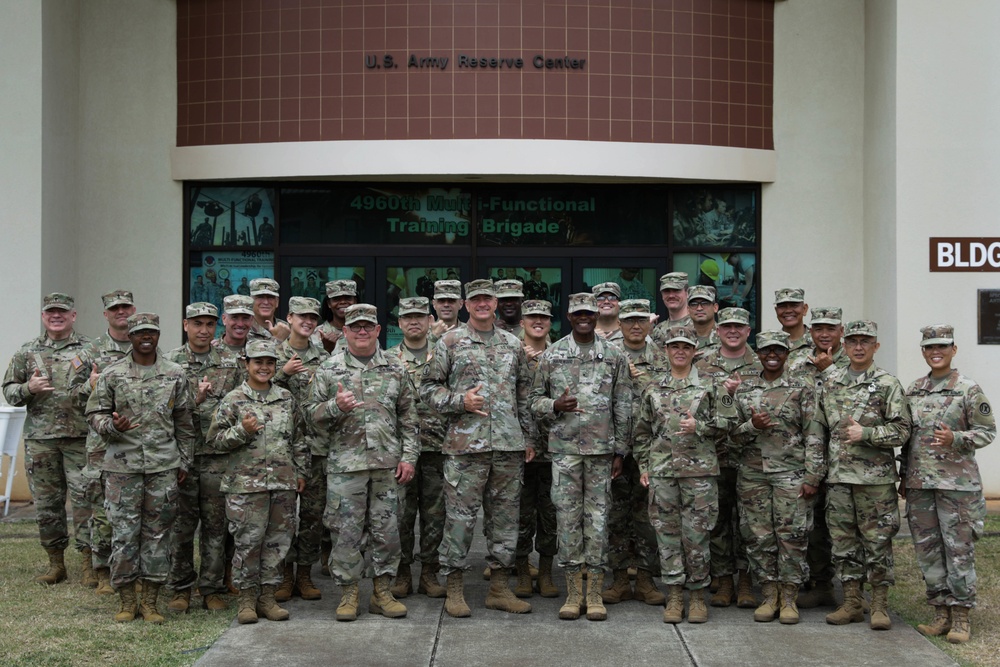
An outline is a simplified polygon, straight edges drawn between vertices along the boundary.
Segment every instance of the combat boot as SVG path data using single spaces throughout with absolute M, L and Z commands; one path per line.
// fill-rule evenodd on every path
M 491 579 L 491 569 L 489 565 L 485 565 L 487 566 L 484 568 L 482 577 L 484 581 L 490 581 Z
M 354 621 L 357 617 L 357 611 L 359 604 L 359 590 L 358 583 L 355 582 L 350 584 L 342 586 L 342 596 L 339 604 L 336 610 L 336 621 Z
M 258 617 L 256 611 L 257 598 L 258 596 L 256 586 L 240 590 L 239 596 L 237 620 L 239 624 L 253 624 L 258 622 Z
M 144 621 L 149 623 L 160 624 L 164 622 L 165 618 L 157 609 L 158 596 L 161 584 L 146 580 L 142 582 L 142 588 L 139 606 L 139 612 L 143 617 Z
M 661 591 L 657 588 L 650 571 L 640 568 L 637 572 L 635 583 L 635 599 L 641 600 L 647 604 L 656 606 L 663 605 L 665 601 L 665 597 Z
M 294 590 L 295 578 L 295 568 L 294 564 L 285 564 L 283 571 L 283 576 L 282 581 L 275 591 L 275 600 L 278 602 L 285 602 L 291 599 Z
M 756 609 L 753 616 L 755 622 L 771 622 L 779 613 L 778 590 L 776 582 L 770 581 L 764 581 L 761 586 L 763 599 L 761 603 Z
M 135 591 L 134 583 L 124 585 L 118 591 L 120 598 L 120 607 L 118 612 L 114 617 L 115 622 L 129 622 L 135 619 L 138 609 L 138 603 Z
M 170 601 L 167 606 L 167 609 L 172 612 L 183 613 L 188 611 L 190 604 L 191 588 L 180 590 L 175 590 Z
M 208 611 L 221 611 L 227 609 L 227 605 L 223 597 L 218 594 L 209 594 L 204 596 L 202 604 L 203 608 Z
M 289 612 L 278 605 L 276 598 L 276 587 L 273 585 L 265 585 L 261 587 L 261 593 L 257 600 L 256 609 L 257 616 L 263 616 L 271 621 L 286 621 L 289 617 Z
M 396 598 L 404 598 L 413 593 L 411 566 L 400 563 L 397 569 L 395 579 L 390 588 L 392 595 Z
M 757 607 L 757 602 L 753 592 L 753 586 L 750 573 L 746 570 L 739 570 L 738 584 L 737 589 L 737 607 L 742 608 L 749 609 Z
M 528 558 L 517 559 L 516 564 L 517 582 L 514 591 L 515 596 L 519 598 L 530 598 L 533 594 L 533 587 Z
M 683 620 L 684 602 L 683 587 L 680 585 L 669 585 L 667 588 L 666 605 L 663 613 L 663 623 L 678 624 Z
M 48 570 L 34 579 L 34 582 L 52 585 L 66 580 L 67 574 L 64 559 L 64 551 L 61 549 L 46 549 L 49 561 Z
M 587 592 L 586 601 L 587 607 L 586 616 L 588 620 L 595 621 L 604 621 L 608 618 L 607 610 L 603 603 L 602 594 L 604 575 L 604 570 L 595 570 L 589 574 L 587 586 Z
M 633 593 L 627 569 L 613 569 L 613 580 L 611 586 L 602 592 L 602 598 L 605 603 L 610 604 L 615 604 L 633 599 Z
M 559 618 L 565 620 L 575 620 L 579 618 L 582 608 L 585 608 L 582 594 L 583 582 L 582 572 L 578 570 L 574 572 L 568 572 L 566 577 L 567 597 L 565 602 L 559 610 Z
M 708 610 L 705 604 L 703 589 L 692 590 L 689 595 L 688 620 L 689 623 L 705 623 L 708 619 Z
M 810 589 L 800 592 L 797 602 L 798 608 L 813 608 L 821 606 L 837 606 L 834 590 L 833 582 L 828 580 L 826 581 L 813 581 Z
M 95 591 L 96 595 L 113 595 L 115 592 L 110 582 L 110 572 L 109 568 L 106 567 L 102 568 L 97 568 L 95 572 L 98 581 L 98 585 Z
M 537 580 L 537 586 L 539 594 L 545 598 L 553 598 L 559 596 L 559 592 L 553 581 L 552 576 L 553 556 L 540 556 L 539 563 L 539 572 Z
M 445 610 L 450 616 L 458 618 L 471 617 L 471 610 L 464 599 L 463 588 L 463 572 L 460 570 L 456 570 L 447 575 L 447 588 L 446 595 Z
M 886 585 L 881 585 L 873 588 L 872 594 L 870 618 L 870 628 L 873 630 L 887 630 L 891 629 L 891 620 L 888 614 L 888 593 L 889 587 Z
M 733 578 L 730 574 L 726 576 L 717 578 L 719 582 L 719 586 L 715 594 L 711 596 L 710 604 L 714 607 L 728 607 L 732 604 L 735 594 Z
M 843 625 L 851 623 L 862 622 L 864 619 L 864 613 L 862 603 L 861 586 L 861 582 L 857 580 L 843 581 L 844 597 L 844 602 L 838 607 L 836 611 L 826 615 L 826 623 L 836 625 Z
M 380 614 L 388 618 L 404 618 L 407 614 L 407 608 L 393 596 L 390 584 L 391 576 L 385 574 L 374 577 L 373 588 L 373 593 L 370 598 L 369 613 Z
M 81 581 L 82 585 L 88 588 L 96 588 L 98 583 L 92 563 L 92 550 L 88 547 L 82 550 L 81 554 L 83 558 L 82 565 Z
M 508 577 L 508 570 L 504 568 L 492 569 L 490 583 L 485 604 L 486 608 L 514 613 L 529 613 L 531 609 L 531 604 L 518 599 L 509 588 Z
M 954 644 L 967 643 L 971 638 L 970 607 L 955 606 L 951 608 L 951 628 L 946 637 L 948 642 Z
M 948 634 L 952 626 L 952 622 L 951 607 L 944 605 L 934 605 L 935 614 L 931 624 L 919 624 L 916 629 L 925 636 L 940 636 Z
M 293 590 L 293 594 L 298 594 L 304 600 L 318 600 L 322 599 L 322 593 L 314 584 L 311 579 L 311 565 L 297 565 L 295 582 Z
M 786 582 L 781 585 L 781 592 L 779 622 L 782 624 L 797 624 L 799 621 L 799 614 L 796 602 L 799 587 L 796 583 Z
M 421 568 L 417 592 L 425 595 L 430 598 L 444 598 L 447 594 L 447 589 L 438 583 L 437 574 L 440 566 L 436 563 L 424 563 Z

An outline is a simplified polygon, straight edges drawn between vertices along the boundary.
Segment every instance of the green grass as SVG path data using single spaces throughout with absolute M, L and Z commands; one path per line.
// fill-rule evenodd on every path
M 166 623 L 158 626 L 144 623 L 141 619 L 130 623 L 116 623 L 111 619 L 118 606 L 118 596 L 99 596 L 79 583 L 82 558 L 78 552 L 65 552 L 70 580 L 52 587 L 33 583 L 32 579 L 45 570 L 45 555 L 38 543 L 36 525 L 32 522 L 0 523 L 0 560 L 3 570 L 0 580 L 0 654 L 4 667 L 25 666 L 38 667 L 107 665 L 165 667 L 192 665 L 230 624 L 235 615 L 235 599 L 230 599 L 230 610 L 211 614 L 200 608 L 200 598 L 194 598 L 191 612 L 181 615 L 166 613 L 166 595 L 161 591 L 159 608 L 167 617 Z

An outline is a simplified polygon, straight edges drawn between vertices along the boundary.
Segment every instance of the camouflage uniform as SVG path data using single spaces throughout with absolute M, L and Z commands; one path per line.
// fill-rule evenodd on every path
M 320 324 L 314 331 L 310 339 L 311 343 L 323 349 L 322 336 L 326 335 L 335 334 L 335 344 L 340 342 L 343 337 L 343 330 L 335 326 L 331 321 L 327 321 Z
M 265 278 L 251 280 L 249 285 L 251 297 L 259 295 L 271 295 L 275 297 L 279 297 L 279 286 L 277 282 L 273 280 Z M 256 314 L 250 322 L 251 326 L 246 338 L 247 343 L 257 340 L 271 340 L 276 343 L 281 342 L 274 338 L 273 334 L 256 320 Z M 287 322 L 278 318 L 277 319 L 276 312 L 272 322 L 272 326 L 277 326 L 281 324 L 288 326 Z
M 516 559 L 527 559 L 533 548 L 540 556 L 553 557 L 557 552 L 557 529 L 556 508 L 552 501 L 552 460 L 545 444 L 549 438 L 546 428 L 539 429 L 536 422 L 536 431 L 533 435 L 533 440 L 540 445 L 533 460 L 525 463 L 523 484 L 521 492 L 519 515 L 519 531 L 516 550 Z M 533 378 L 538 368 L 540 357 L 526 360 Z M 551 315 L 550 304 L 543 302 L 549 310 L 544 308 L 536 312 Z M 546 338 L 546 349 L 551 345 Z M 525 303 L 525 308 L 529 307 L 530 301 Z
M 327 300 L 340 296 L 354 296 L 356 301 L 358 296 L 357 291 L 357 283 L 353 280 L 346 280 L 345 279 L 328 281 L 325 285 L 326 297 Z M 322 336 L 325 335 L 335 334 L 335 343 L 339 343 L 343 336 L 343 330 L 333 325 L 332 321 L 322 322 L 314 331 L 310 339 L 312 343 L 321 349 L 325 349 Z
M 813 346 L 811 336 L 808 325 L 802 337 L 793 341 L 789 340 L 789 354 L 785 367 L 790 369 L 796 366 L 800 366 L 808 363 L 809 356 L 813 354 Z

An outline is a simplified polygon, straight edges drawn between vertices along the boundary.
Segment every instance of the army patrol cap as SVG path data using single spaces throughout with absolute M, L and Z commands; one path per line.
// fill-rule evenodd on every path
M 756 348 L 759 350 L 767 347 L 776 346 L 782 347 L 787 350 L 790 349 L 790 337 L 788 332 L 771 330 L 758 333 L 756 337 Z
M 253 298 L 248 296 L 236 294 L 225 297 L 223 302 L 224 314 L 229 315 L 242 314 L 253 315 Z
M 811 325 L 821 324 L 842 325 L 842 309 L 835 307 L 819 307 L 811 309 Z
M 67 310 L 73 310 L 75 305 L 75 300 L 71 296 L 60 293 L 52 293 L 43 297 L 43 311 L 56 309 Z
M 446 280 L 439 280 L 434 282 L 434 299 L 453 299 L 458 300 L 462 299 L 462 284 L 457 280 L 444 279 Z
M 249 285 L 251 296 L 266 295 L 279 296 L 279 284 L 274 280 L 267 278 L 259 278 L 250 281 Z
M 687 300 L 690 303 L 695 300 L 704 300 L 714 304 L 716 301 L 716 290 L 714 286 L 696 285 L 689 288 L 689 294 Z
M 866 320 L 856 320 L 848 323 L 845 328 L 844 337 L 859 336 L 866 336 L 877 337 L 877 325 L 874 321 Z
M 665 345 L 676 342 L 684 342 L 696 347 L 698 336 L 696 330 L 690 326 L 674 326 L 668 328 L 666 334 L 667 338 Z
M 245 349 L 245 359 L 258 358 L 278 358 L 277 345 L 272 339 L 255 339 L 248 342 Z
M 334 298 L 340 296 L 352 296 L 357 297 L 357 283 L 353 280 L 343 280 L 336 280 L 328 281 L 325 285 L 326 294 L 327 298 Z
M 621 302 L 619 310 L 619 320 L 639 317 L 648 319 L 651 313 L 650 308 L 650 302 L 645 299 L 630 299 Z
M 793 302 L 796 303 L 801 303 L 805 301 L 804 294 L 804 290 L 799 288 L 784 288 L 775 291 L 775 296 L 774 305 Z
M 288 309 L 289 314 L 314 314 L 318 317 L 321 317 L 321 305 L 319 301 L 310 297 L 290 297 Z
M 134 306 L 133 295 L 131 291 L 123 290 L 116 290 L 102 296 L 104 308 L 106 310 L 118 305 L 125 305 Z
M 954 345 L 954 329 L 951 325 L 943 324 L 925 326 L 920 330 L 922 335 L 921 347 L 933 345 Z
M 420 297 L 413 297 L 401 298 L 399 302 L 398 313 L 399 316 L 414 314 L 423 315 L 430 315 L 429 304 L 429 300 L 425 297 Z
M 746 309 L 735 307 L 730 307 L 722 309 L 718 314 L 718 325 L 730 323 L 736 323 L 749 326 L 750 322 L 750 314 Z
M 492 297 L 496 296 L 494 284 L 490 279 L 477 279 L 466 283 L 465 288 L 466 299 L 470 299 L 475 296 L 484 294 Z
M 575 312 L 585 311 L 589 311 L 594 313 L 598 312 L 596 297 L 591 293 L 573 293 L 569 297 L 567 313 L 571 314 Z
M 365 321 L 378 324 L 377 311 L 375 305 L 365 304 L 354 304 L 347 308 L 345 318 L 345 326 L 361 321 Z
M 551 308 L 551 303 L 546 300 L 529 300 L 522 303 L 522 315 L 538 315 L 552 317 Z
M 210 317 L 218 320 L 218 310 L 216 306 L 207 302 L 195 302 L 187 306 L 185 310 L 185 319 L 193 319 L 197 317 Z
M 129 335 L 142 330 L 151 330 L 160 331 L 159 320 L 159 316 L 154 313 L 136 313 L 129 317 L 127 321 L 128 325 L 128 331 Z
M 497 298 L 524 298 L 522 283 L 520 281 L 511 279 L 505 279 L 494 282 Z
M 613 294 L 617 298 L 621 298 L 621 288 L 616 282 L 604 282 L 592 287 L 592 293 L 596 296 L 607 293 Z
M 684 289 L 688 288 L 689 276 L 686 272 L 671 272 L 660 277 L 660 282 L 659 287 L 660 291 L 668 289 Z

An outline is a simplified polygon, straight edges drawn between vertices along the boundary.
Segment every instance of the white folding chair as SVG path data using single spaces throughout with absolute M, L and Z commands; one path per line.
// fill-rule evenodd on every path
M 4 495 L 0 495 L 0 501 L 4 502 L 4 516 L 8 515 L 14 477 L 17 471 L 17 456 L 26 414 L 26 408 L 20 407 L 0 406 L 0 468 L 2 468 L 3 456 L 9 457 L 9 466 L 7 471 Z

